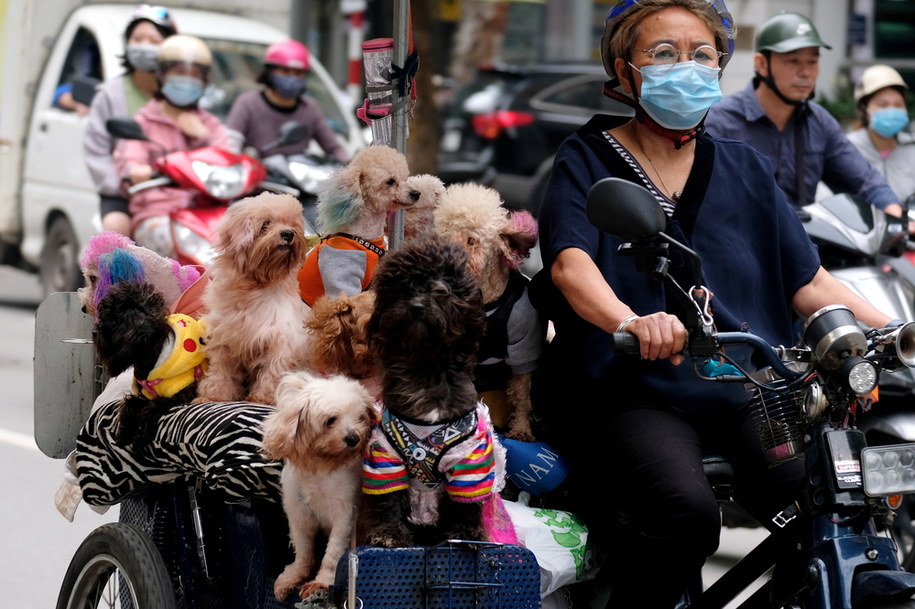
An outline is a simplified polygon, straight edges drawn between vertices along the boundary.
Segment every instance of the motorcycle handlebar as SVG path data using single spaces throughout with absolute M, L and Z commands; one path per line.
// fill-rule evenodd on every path
M 128 188 L 128 194 L 132 195 L 138 192 L 152 188 L 167 186 L 172 184 L 173 180 L 166 176 L 160 176 L 133 185 Z
M 756 352 L 760 354 L 778 375 L 788 380 L 792 380 L 799 377 L 800 373 L 787 367 L 774 348 L 761 338 L 753 334 L 745 332 L 723 332 L 715 335 L 716 341 L 720 346 L 741 344 L 751 346 Z M 634 334 L 627 332 L 611 333 L 611 347 L 615 352 L 631 355 L 638 355 L 640 351 L 638 338 Z

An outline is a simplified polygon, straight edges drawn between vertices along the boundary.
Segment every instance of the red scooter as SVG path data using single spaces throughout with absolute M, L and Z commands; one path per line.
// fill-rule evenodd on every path
M 171 212 L 171 229 L 178 260 L 183 264 L 207 265 L 214 254 L 212 244 L 217 225 L 231 202 L 262 190 L 287 191 L 288 187 L 265 181 L 267 171 L 263 164 L 251 156 L 234 153 L 212 146 L 191 150 L 166 153 L 155 160 L 153 166 L 155 177 L 133 185 L 127 190 L 130 195 L 152 188 L 167 187 L 183 189 L 194 192 L 192 206 Z M 131 118 L 112 118 L 107 121 L 106 129 L 115 138 L 149 141 L 139 124 Z

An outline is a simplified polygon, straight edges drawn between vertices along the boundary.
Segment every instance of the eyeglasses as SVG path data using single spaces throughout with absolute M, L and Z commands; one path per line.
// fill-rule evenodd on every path
M 640 50 L 641 52 L 649 54 L 653 63 L 657 65 L 669 65 L 677 63 L 681 54 L 686 54 L 690 59 L 701 65 L 712 67 L 717 67 L 720 58 L 727 54 L 719 51 L 709 45 L 703 45 L 694 50 L 689 51 L 679 50 L 669 43 L 662 43 L 651 49 Z

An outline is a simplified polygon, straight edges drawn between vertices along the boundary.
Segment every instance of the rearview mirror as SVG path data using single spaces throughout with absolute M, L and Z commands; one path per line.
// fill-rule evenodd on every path
M 75 101 L 89 107 L 96 92 L 96 88 L 101 82 L 99 79 L 88 76 L 78 76 L 73 78 L 71 82 L 72 88 L 72 96 Z
M 278 139 L 263 146 L 262 152 L 266 152 L 275 148 L 282 146 L 286 146 L 305 141 L 309 134 L 309 128 L 306 124 L 295 121 L 287 121 L 280 126 Z
M 643 186 L 618 178 L 603 178 L 593 185 L 588 194 L 586 211 L 589 221 L 600 230 L 627 241 L 642 241 L 657 237 L 666 226 L 666 217 L 662 208 L 653 195 Z
M 148 139 L 139 123 L 131 118 L 119 117 L 111 118 L 106 121 L 106 129 L 109 134 L 118 139 L 148 141 Z

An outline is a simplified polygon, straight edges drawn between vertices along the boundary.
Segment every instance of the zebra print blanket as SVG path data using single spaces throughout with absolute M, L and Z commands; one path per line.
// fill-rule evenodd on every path
M 200 478 L 208 488 L 224 493 L 228 502 L 241 501 L 255 495 L 279 503 L 281 496 L 280 475 L 282 462 L 266 460 L 261 454 L 262 422 L 275 407 L 247 402 L 211 403 L 175 406 L 161 417 L 154 441 L 145 446 L 133 447 L 119 446 L 114 440 L 118 402 L 114 401 L 97 408 L 90 416 L 77 438 L 76 461 L 77 473 L 84 500 L 90 504 L 100 506 L 116 504 L 145 485 L 163 482 L 183 476 Z

